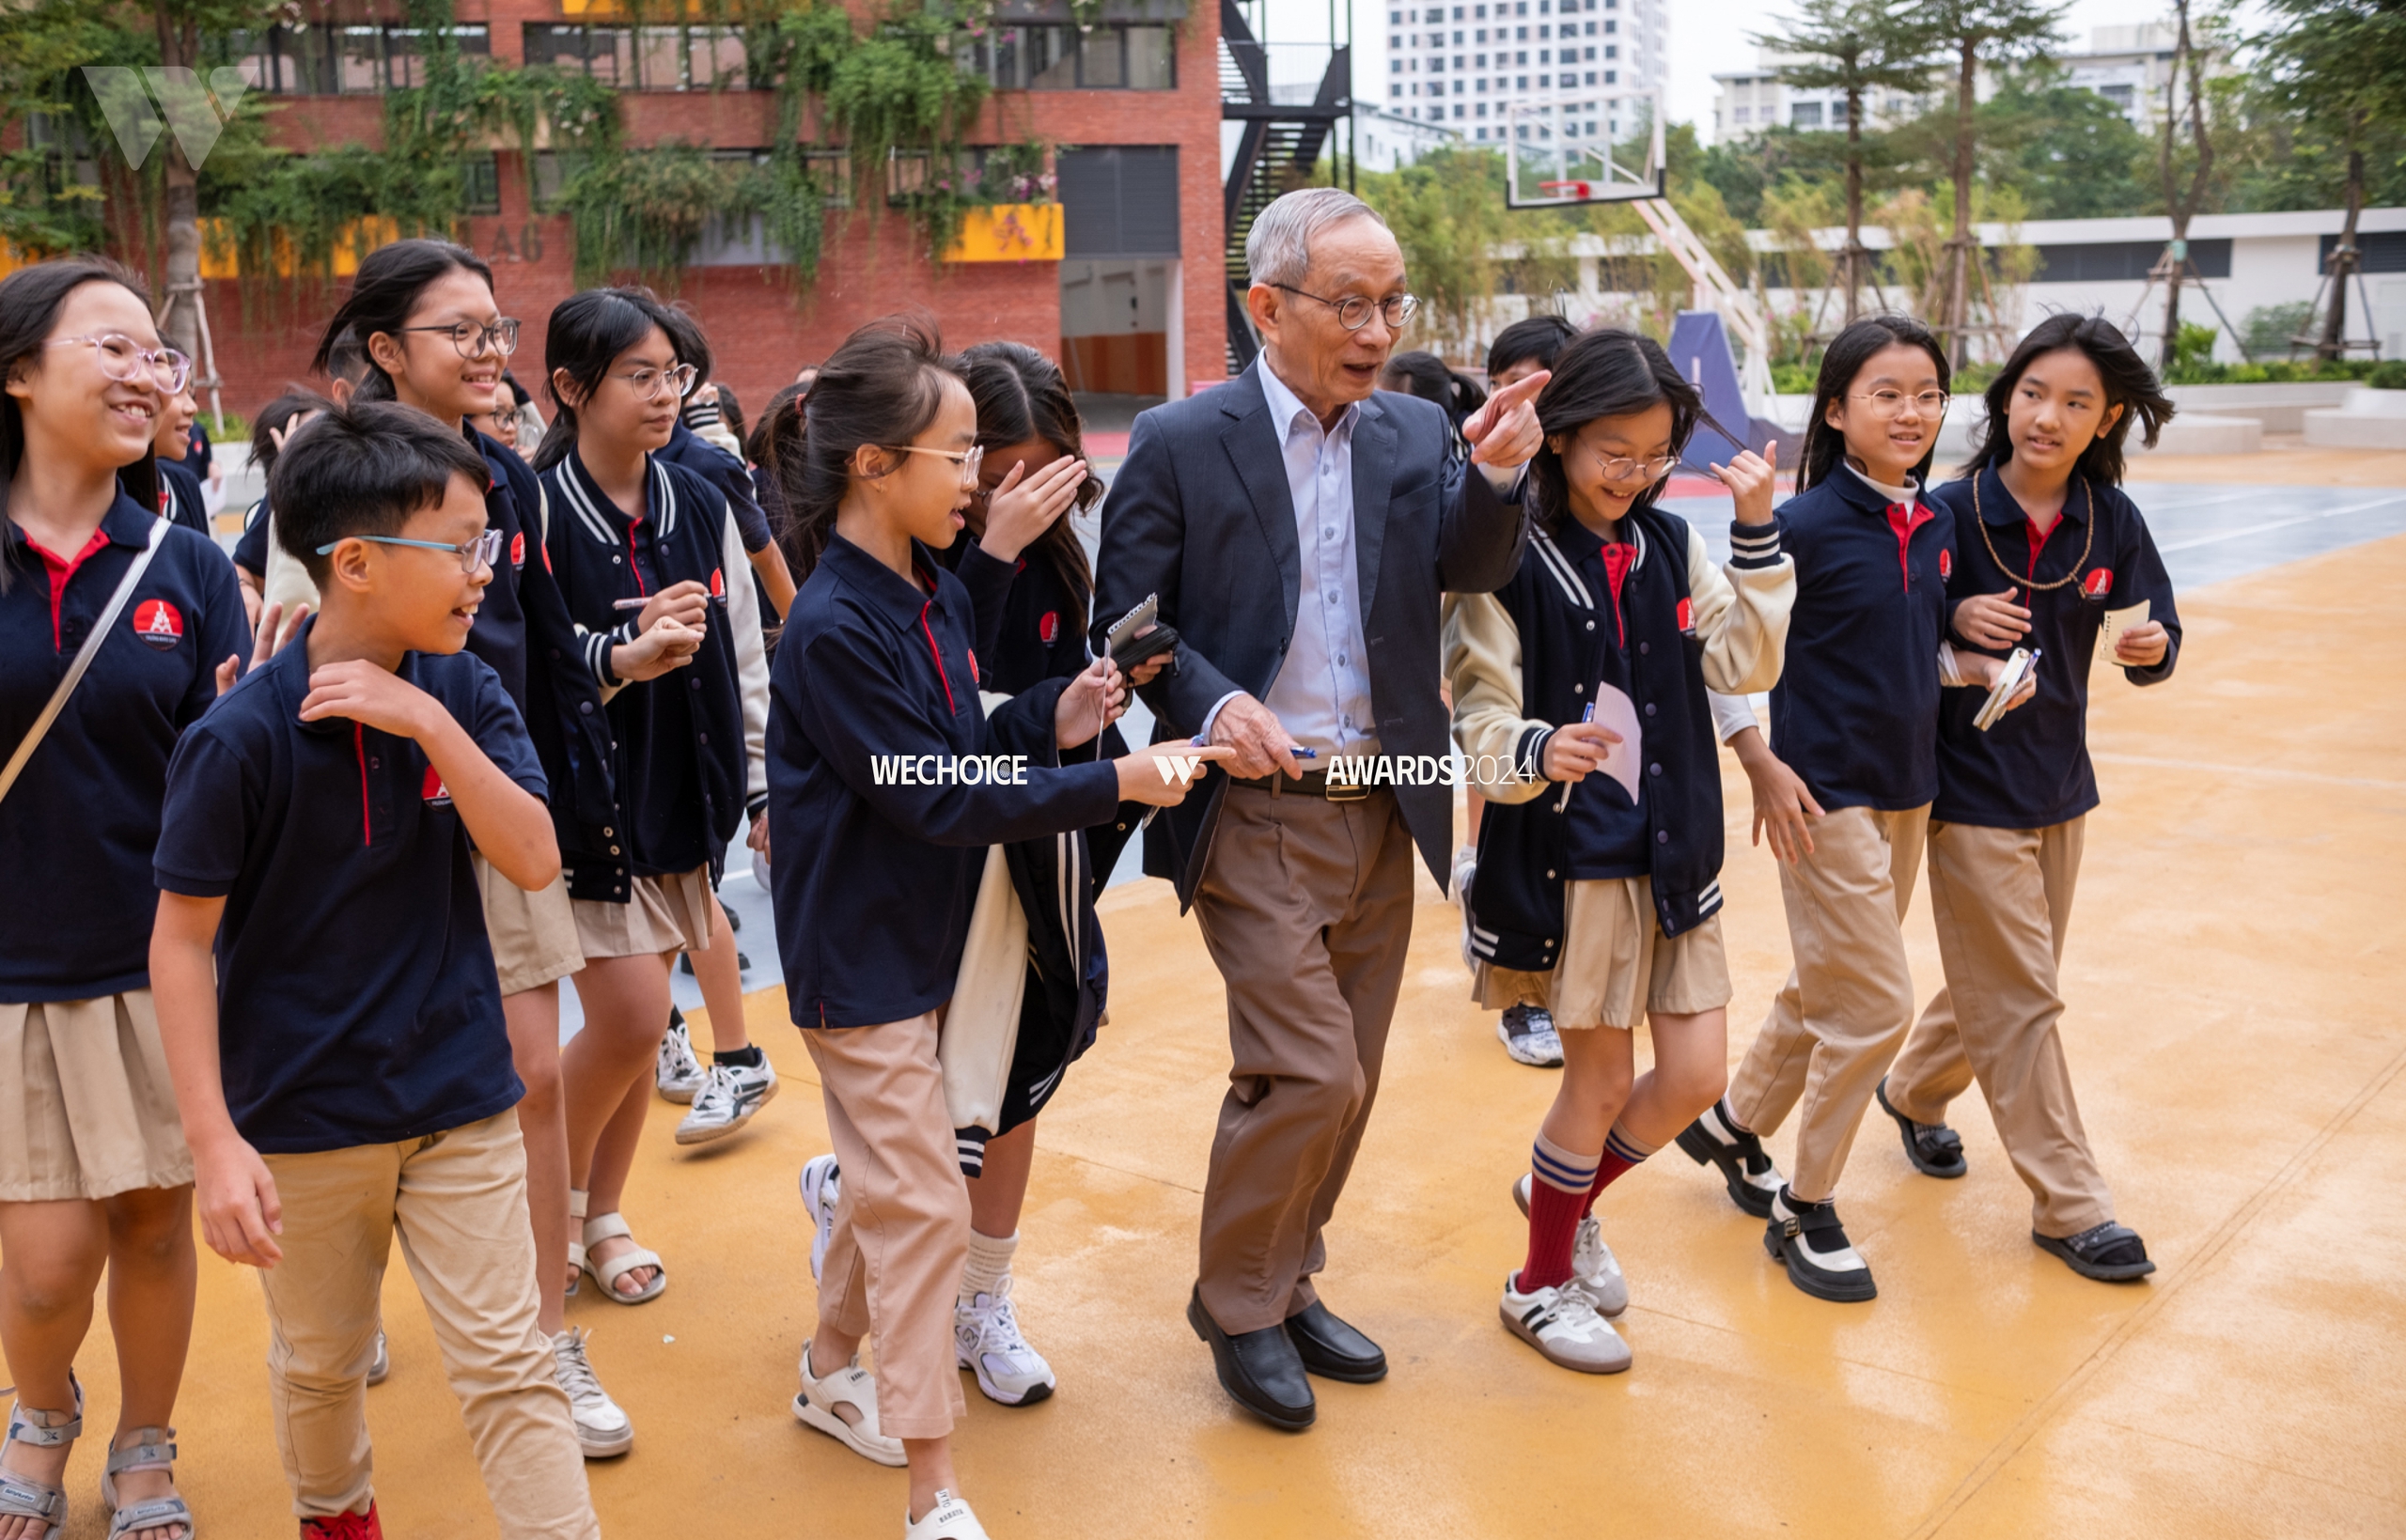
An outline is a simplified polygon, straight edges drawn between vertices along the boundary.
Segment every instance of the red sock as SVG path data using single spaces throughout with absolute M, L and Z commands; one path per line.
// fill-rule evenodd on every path
M 1557 1286 L 1570 1279 L 1575 1237 L 1586 1196 L 1585 1182 L 1592 1181 L 1590 1158 L 1562 1149 L 1540 1135 L 1534 1151 L 1529 1216 L 1529 1252 L 1515 1285 L 1524 1294 L 1539 1287 Z
M 1607 1137 L 1606 1146 L 1600 1159 L 1597 1173 L 1586 1195 L 1579 1212 L 1581 1220 L 1591 1214 L 1595 1203 L 1606 1187 L 1648 1158 L 1653 1151 L 1649 1149 L 1641 1150 L 1617 1123 Z

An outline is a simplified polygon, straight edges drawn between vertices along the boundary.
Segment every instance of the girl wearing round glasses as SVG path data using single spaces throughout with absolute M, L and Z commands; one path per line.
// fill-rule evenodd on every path
M 732 944 L 713 892 L 726 845 L 767 795 L 762 754 L 769 682 L 757 605 L 739 533 L 724 494 L 701 476 L 662 458 L 696 370 L 679 361 L 661 303 L 644 289 L 617 288 L 579 292 L 550 316 L 545 365 L 557 413 L 535 461 L 555 514 L 547 550 L 578 630 L 579 654 L 604 692 L 613 750 L 577 784 L 578 818 L 560 827 L 584 966 L 576 980 L 587 1024 L 562 1054 L 573 1208 L 585 1223 L 575 1256 L 605 1299 L 630 1305 L 657 1298 L 668 1281 L 658 1255 L 637 1247 L 617 1209 L 652 1095 L 651 1074 L 670 1016 L 669 970 L 677 954 Z M 755 1108 L 776 1090 L 764 1057 L 732 1088 Z
M 104 1270 L 120 1389 L 104 1486 L 113 1540 L 182 1540 L 195 1526 L 173 1480 L 173 1415 L 193 1321 L 195 1278 L 191 1213 L 193 1166 L 165 1070 L 148 973 L 156 897 L 150 857 L 159 834 L 166 770 L 180 736 L 227 686 L 253 641 L 230 565 L 203 535 L 160 521 L 152 457 L 163 401 L 186 384 L 188 361 L 160 343 L 144 293 L 121 268 L 92 258 L 68 258 L 26 267 L 0 285 L 0 1124 L 11 1131 L 0 1143 L 0 1337 L 18 1392 L 0 1461 L 0 1537 L 42 1540 L 69 1520 L 62 1474 L 83 1425 L 83 1390 L 70 1374 Z M 44 709 L 103 619 L 88 670 L 43 732 Z M 123 579 L 155 542 L 140 579 L 113 615 L 103 615 Z
M 1794 573 L 1773 515 L 1773 466 L 1750 451 L 1713 470 L 1736 497 L 1731 562 L 1716 568 L 1699 533 L 1659 506 L 1663 485 L 1704 413 L 1700 398 L 1656 343 L 1624 330 L 1587 332 L 1562 349 L 1537 408 L 1545 439 L 1532 464 L 1540 515 L 1520 573 L 1496 594 L 1449 598 L 1445 642 L 1457 740 L 1487 801 L 1469 894 L 1476 998 L 1489 1010 L 1530 1003 L 1549 1009 L 1563 1046 L 1564 1076 L 1512 1195 L 1529 1220 L 1526 1259 L 1503 1283 L 1502 1324 L 1553 1363 L 1585 1373 L 1617 1373 L 1633 1356 L 1608 1319 L 1627 1308 L 1628 1289 L 1591 1210 L 1605 1186 L 1671 1140 L 1721 1094 L 1726 1066 L 1726 1005 L 1731 994 L 1719 922 L 1723 827 L 1714 693 L 1767 689 L 1779 676 Z M 1635 1075 L 1633 1034 L 1642 1019 L 1651 1028 L 1654 1067 Z
M 327 322 L 313 367 L 337 375 L 354 350 L 366 356 L 354 400 L 396 400 L 426 412 L 468 439 L 485 459 L 491 482 L 486 497 L 493 578 L 484 590 L 465 648 L 491 663 L 523 717 L 552 786 L 554 817 L 565 830 L 582 809 L 560 789 L 575 784 L 575 767 L 606 762 L 611 745 L 596 683 L 576 658 L 577 634 L 541 550 L 548 516 L 535 474 L 515 451 L 472 427 L 470 419 L 489 415 L 519 324 L 499 314 L 489 266 L 468 250 L 440 240 L 410 239 L 382 246 L 362 261 L 350 294 Z M 568 1250 L 567 1141 L 559 1091 L 558 983 L 583 961 L 565 879 L 536 894 L 522 891 L 477 856 L 476 867 L 503 995 L 515 1070 L 526 1090 L 518 1111 L 527 1156 L 529 1206 L 540 1279 L 566 1277 Z M 632 1433 L 593 1379 L 580 1334 L 565 1330 L 557 1292 L 544 1290 L 539 1325 L 552 1338 L 560 1381 L 574 1404 L 579 1440 L 589 1456 L 623 1452 Z M 385 1366 L 381 1346 L 371 1381 Z

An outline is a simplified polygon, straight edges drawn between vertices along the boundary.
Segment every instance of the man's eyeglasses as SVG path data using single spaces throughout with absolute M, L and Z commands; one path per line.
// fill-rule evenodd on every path
M 460 558 L 462 572 L 471 575 L 496 563 L 501 550 L 503 530 L 490 527 L 475 539 L 456 545 L 394 537 L 368 535 L 344 537 L 373 543 L 451 552 Z M 316 548 L 316 554 L 329 555 L 342 542 L 338 540 Z
M 1912 395 L 1892 389 L 1883 389 L 1866 394 L 1853 395 L 1850 398 L 1869 402 L 1875 414 L 1882 417 L 1894 417 L 1900 414 L 1908 400 L 1924 415 L 1943 415 L 1949 400 L 1949 395 L 1943 391 L 1926 391 Z
M 928 446 L 907 445 L 889 445 L 884 447 L 894 452 L 914 453 L 932 455 L 956 461 L 963 483 L 974 488 L 976 483 L 979 470 L 982 465 L 985 450 L 982 444 L 964 451 L 950 451 Z
M 464 321 L 448 324 L 397 328 L 402 333 L 434 333 L 447 336 L 461 357 L 472 360 L 490 351 L 505 357 L 513 353 L 518 346 L 521 322 L 515 319 L 505 318 L 485 325 Z
M 636 398 L 647 401 L 656 399 L 665 388 L 677 397 L 682 398 L 691 393 L 696 383 L 697 368 L 690 364 L 681 364 L 664 371 L 645 367 L 613 377 L 629 384 Z
M 1623 483 L 1641 477 L 1648 484 L 1662 479 L 1680 464 L 1679 456 L 1669 455 L 1642 459 L 1624 457 L 1605 457 L 1601 452 L 1590 449 L 1596 458 L 1603 477 L 1607 482 Z
M 121 382 L 152 382 L 167 396 L 179 395 L 190 381 L 193 365 L 189 357 L 174 348 L 148 348 L 120 334 L 98 334 L 50 339 L 44 346 L 88 345 L 94 347 L 101 369 L 106 378 Z
M 1269 286 L 1330 306 L 1336 310 L 1340 325 L 1351 333 L 1366 327 L 1374 312 L 1382 316 L 1390 330 L 1399 332 L 1407 326 L 1421 303 L 1415 296 L 1407 294 L 1378 301 L 1356 295 L 1338 300 L 1331 300 L 1288 285 L 1274 283 Z

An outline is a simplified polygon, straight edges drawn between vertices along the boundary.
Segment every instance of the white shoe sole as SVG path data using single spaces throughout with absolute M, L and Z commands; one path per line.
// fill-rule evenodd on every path
M 968 1359 L 961 1359 L 957 1358 L 959 1370 L 974 1373 L 981 1394 L 996 1404 L 1014 1408 L 1035 1405 L 1052 1397 L 1056 1387 L 1054 1381 L 1039 1381 L 1030 1386 L 1015 1398 L 991 1378 L 981 1365 Z
M 1537 1334 L 1522 1323 L 1507 1303 L 1499 1302 L 1499 1318 L 1508 1332 L 1532 1347 L 1550 1363 L 1575 1372 L 1600 1376 L 1624 1372 L 1632 1366 L 1633 1358 L 1623 1341 L 1623 1353 L 1617 1359 L 1601 1362 L 1578 1361 L 1560 1356 Z
M 589 1460 L 612 1458 L 624 1454 L 630 1451 L 633 1442 L 632 1426 L 613 1437 L 591 1433 L 580 1423 L 575 1429 L 578 1443 L 584 1457 Z
M 675 1134 L 675 1143 L 686 1146 L 707 1143 L 740 1131 L 774 1097 L 781 1082 L 772 1081 L 741 1117 L 727 1123 L 689 1127 L 689 1121 L 680 1123 Z
M 664 1086 L 655 1081 L 661 1098 L 675 1104 L 690 1106 L 701 1086 L 698 1082 L 691 1086 Z
M 797 1392 L 790 1407 L 796 1419 L 805 1425 L 836 1439 L 858 1454 L 875 1463 L 891 1468 L 901 1468 L 907 1466 L 907 1457 L 898 1451 L 890 1454 L 868 1444 L 858 1437 L 852 1426 L 838 1415 L 817 1407 L 805 1393 Z

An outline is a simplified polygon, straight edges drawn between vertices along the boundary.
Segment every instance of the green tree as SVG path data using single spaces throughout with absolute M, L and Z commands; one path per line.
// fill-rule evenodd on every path
M 2318 358 L 2334 362 L 2344 354 L 2348 282 L 2361 267 L 2355 238 L 2367 179 L 2367 150 L 2378 128 L 2394 131 L 2406 117 L 2406 9 L 2391 0 L 2269 0 L 2279 24 L 2260 40 L 2269 88 L 2308 127 L 2334 138 L 2345 155 L 2343 230 L 2328 267 L 2330 300 L 2324 309 Z
M 2167 279 L 2160 366 L 2168 370 L 2174 366 L 2184 330 L 2179 319 L 2179 301 L 2183 287 L 2195 271 L 2187 255 L 2187 233 L 2192 220 L 2208 194 L 2214 160 L 2214 146 L 2207 126 L 2202 52 L 2193 37 L 2191 0 L 2175 0 L 2177 25 L 2175 49 L 2165 88 L 2165 101 L 2159 130 L 2159 174 L 2165 209 L 2172 225 L 2171 241 L 2158 267 Z M 2186 186 L 2182 186 L 2178 143 L 2185 121 L 2190 140 Z M 2185 84 L 2187 95 L 2184 113 L 2180 96 Z
M 2139 166 L 2149 156 L 2146 137 L 2119 110 L 2096 92 L 2066 84 L 2054 72 L 2031 69 L 2007 74 L 1992 99 L 1980 105 L 1981 175 L 1989 183 L 2019 187 L 2033 219 L 2108 218 L 2142 210 L 2153 202 L 2152 190 L 2139 178 Z
M 1955 100 L 1949 112 L 1930 117 L 1947 137 L 1947 174 L 1952 181 L 1953 220 L 1937 296 L 1937 326 L 1959 367 L 1967 360 L 1974 283 L 1981 278 L 1981 260 L 1972 217 L 1973 191 L 1980 130 L 1976 87 L 1981 68 L 2000 72 L 2009 66 L 2044 59 L 2059 39 L 2070 0 L 1926 0 L 1919 12 L 1954 63 Z
M 1932 69 L 1929 56 L 1939 39 L 1923 19 L 1924 10 L 1906 0 L 1798 0 L 1797 12 L 1783 31 L 1758 36 L 1756 41 L 1780 53 L 1804 56 L 1804 62 L 1783 66 L 1779 73 L 1789 86 L 1842 91 L 1846 100 L 1843 164 L 1846 239 L 1837 258 L 1837 282 L 1844 292 L 1844 319 L 1850 325 L 1860 314 L 1860 292 L 1870 276 L 1870 252 L 1862 244 L 1867 143 L 1864 120 L 1867 100 L 1878 90 L 1917 93 L 1925 88 Z

